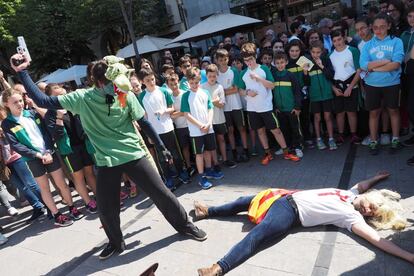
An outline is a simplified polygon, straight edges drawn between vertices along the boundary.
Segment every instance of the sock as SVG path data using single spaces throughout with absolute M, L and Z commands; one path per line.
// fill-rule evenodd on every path
M 316 141 L 322 141 L 322 138 L 320 137 L 316 139 L 318 140 Z
M 399 141 L 399 137 L 394 137 L 393 135 L 392 139 L 393 143 L 395 141 Z
M 249 151 L 248 152 L 248 148 L 245 148 L 243 149 L 245 154 L 248 155 Z
M 264 150 L 266 154 L 270 154 L 271 152 L 269 147 L 268 149 L 264 149 Z
M 329 141 L 334 141 L 334 139 L 335 138 L 331 137 L 330 136 Z
M 287 147 L 282 149 L 283 151 L 284 156 L 285 155 L 289 154 L 289 148 L 288 149 Z

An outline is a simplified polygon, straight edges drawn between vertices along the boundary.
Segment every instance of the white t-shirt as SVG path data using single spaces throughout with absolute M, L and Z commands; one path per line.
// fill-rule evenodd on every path
M 213 104 L 212 104 L 209 92 L 205 90 L 200 88 L 196 93 L 191 90 L 184 93 L 182 97 L 181 108 L 181 112 L 187 112 L 191 114 L 194 118 L 203 124 L 209 124 L 209 110 L 213 108 Z M 207 134 L 203 133 L 198 126 L 194 124 L 187 120 L 190 136 L 193 137 L 203 136 Z M 213 127 L 211 126 L 208 133 L 214 133 Z
M 186 128 L 188 127 L 187 120 L 185 117 L 186 116 L 181 116 L 173 119 L 175 125 L 177 129 L 182 128 Z M 176 96 L 172 95 L 174 102 L 173 104 L 175 111 L 180 111 L 181 109 L 181 102 L 182 96 L 184 93 L 184 91 L 180 89 L 180 93 Z
M 210 94 L 211 99 L 214 101 L 215 99 L 219 98 L 219 102 L 223 104 L 226 104 L 226 99 L 224 91 L 223 86 L 219 84 L 218 83 L 212 86 L 207 82 L 203 84 L 202 83 L 201 88 L 207 90 Z M 214 106 L 213 111 L 214 111 L 213 120 L 213 124 L 222 124 L 226 122 L 225 116 L 224 113 L 224 109 L 216 106 Z
M 150 92 L 146 90 L 140 94 L 141 103 L 146 112 L 147 118 L 158 134 L 162 134 L 167 133 L 174 130 L 173 122 L 169 114 L 165 113 L 161 116 L 157 116 L 155 113 L 160 110 L 166 110 L 169 106 L 173 104 L 173 100 L 171 95 L 165 89 L 161 90 L 159 86 L 154 91 Z
M 16 122 L 23 126 L 29 137 L 32 145 L 42 153 L 45 153 L 46 149 L 45 143 L 41 132 L 39 128 L 35 122 L 30 118 L 29 118 L 22 116 L 18 117 L 12 116 L 15 118 Z
M 327 188 L 323 189 L 319 189 L 295 192 L 292 196 L 298 208 L 299 216 L 301 222 L 304 227 L 309 227 L 319 225 L 325 225 L 332 224 L 341 228 L 345 228 L 351 231 L 353 224 L 360 222 L 365 222 L 363 217 L 354 207 L 352 203 L 358 194 L 358 190 L 343 190 L 331 188 Z
M 349 46 L 345 46 L 347 47 L 342 51 L 338 52 L 335 48 L 329 56 L 333 66 L 335 72 L 334 79 L 336 80 L 345 81 L 354 74 L 359 67 L 359 53 L 357 49 Z
M 219 71 L 217 82 L 222 85 L 224 89 L 227 89 L 235 85 L 237 86 L 238 73 L 235 68 L 228 67 L 227 71 L 223 73 Z M 242 105 L 239 93 L 233 93 L 235 94 L 227 95 L 225 96 L 226 100 L 226 103 L 224 107 L 224 111 L 226 112 L 234 110 L 238 110 L 242 109 Z
M 262 65 L 258 65 L 253 71 L 249 68 L 245 69 L 241 74 L 241 85 L 243 89 L 256 91 L 257 95 L 254 97 L 246 96 L 247 111 L 258 112 L 265 112 L 273 110 L 272 93 L 271 89 L 268 89 L 261 84 L 261 83 L 254 80 L 250 77 L 250 73 L 254 72 L 254 73 L 263 78 L 272 82 L 275 82 L 268 67 Z

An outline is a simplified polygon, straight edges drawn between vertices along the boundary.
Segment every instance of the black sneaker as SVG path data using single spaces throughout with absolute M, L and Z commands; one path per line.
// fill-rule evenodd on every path
M 403 145 L 406 146 L 413 146 L 414 144 L 414 134 L 412 137 L 402 142 Z
M 193 238 L 198 241 L 203 241 L 207 239 L 207 234 L 202 230 L 195 226 L 194 224 L 190 223 L 186 230 L 186 231 L 183 232 L 183 234 L 191 236 Z
M 34 208 L 32 215 L 26 222 L 27 224 L 31 224 L 33 222 L 38 218 L 45 215 L 45 213 L 43 209 L 41 208 L 36 208 L 35 210 Z
M 243 152 L 240 157 L 240 161 L 243 162 L 248 162 L 250 159 L 247 153 Z
M 73 224 L 73 222 L 68 216 L 61 214 L 59 214 L 55 219 L 55 225 L 58 226 L 64 227 L 69 226 Z
M 237 163 L 231 160 L 226 160 L 225 162 L 224 160 L 224 165 L 229 168 L 233 168 L 237 167 Z
M 379 146 L 377 141 L 371 141 L 369 145 L 369 153 L 372 155 L 378 155 L 379 151 Z
M 414 156 L 412 157 L 411 158 L 407 160 L 407 165 L 414 166 Z
M 400 136 L 404 136 L 408 135 L 410 131 L 409 132 L 409 128 L 401 128 L 400 131 Z
M 79 220 L 84 217 L 84 214 L 79 211 L 76 207 L 74 207 L 70 210 L 69 214 L 70 212 L 70 218 L 75 221 L 78 220 Z
M 121 245 L 121 249 L 117 249 L 116 247 L 111 244 L 113 243 L 108 243 L 102 251 L 99 256 L 99 259 L 102 260 L 108 259 L 110 257 L 116 252 L 120 254 L 121 253 L 125 250 L 126 247 L 124 242 L 122 242 Z

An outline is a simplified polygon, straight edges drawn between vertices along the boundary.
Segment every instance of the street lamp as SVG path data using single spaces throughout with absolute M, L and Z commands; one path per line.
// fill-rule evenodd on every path
M 136 41 L 133 25 L 132 3 L 133 0 L 119 0 L 120 5 L 121 7 L 121 11 L 123 15 L 125 23 L 126 23 L 129 34 L 131 38 L 134 51 L 135 52 L 136 64 L 134 64 L 135 69 L 140 63 L 141 59 L 139 53 Z

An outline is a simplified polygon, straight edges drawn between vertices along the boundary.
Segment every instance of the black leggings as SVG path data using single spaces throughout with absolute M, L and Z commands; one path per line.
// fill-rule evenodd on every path
M 158 173 L 147 158 L 145 157 L 133 161 L 114 167 L 99 167 L 97 175 L 97 205 L 99 209 L 99 216 L 104 229 L 110 243 L 120 250 L 123 239 L 120 224 L 120 182 L 122 173 L 126 173 L 130 178 L 134 182 L 148 195 L 167 220 L 178 232 L 183 233 L 191 224 L 188 220 L 186 212 L 177 199 L 174 194 L 167 189 Z

